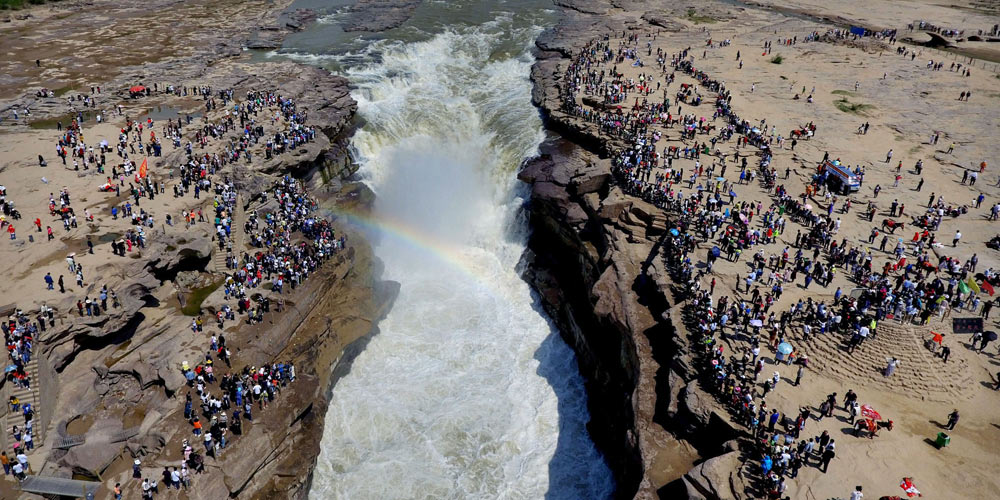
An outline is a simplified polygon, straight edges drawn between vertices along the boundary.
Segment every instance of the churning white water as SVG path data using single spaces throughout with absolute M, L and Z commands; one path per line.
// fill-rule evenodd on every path
M 377 334 L 334 388 L 311 495 L 312 499 L 459 498 L 605 498 L 612 492 L 611 475 L 586 433 L 586 397 L 573 354 L 538 307 L 527 284 L 518 276 L 516 265 L 525 245 L 525 225 L 520 213 L 524 191 L 514 176 L 521 160 L 534 154 L 543 137 L 542 124 L 530 101 L 530 44 L 538 28 L 517 27 L 508 16 L 484 25 L 456 28 L 416 43 L 376 43 L 382 61 L 346 72 L 359 88 L 354 94 L 366 123 L 353 140 L 364 173 L 377 194 L 376 215 L 381 232 L 376 252 L 386 263 L 385 278 L 401 282 L 401 293 Z

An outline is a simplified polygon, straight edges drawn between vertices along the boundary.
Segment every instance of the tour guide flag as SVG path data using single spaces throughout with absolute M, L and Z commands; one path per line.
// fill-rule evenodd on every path
M 970 289 L 968 285 L 964 282 L 959 282 L 958 289 L 959 293 L 962 294 L 969 293 Z
M 970 276 L 967 281 L 968 281 L 967 285 L 968 283 L 969 288 L 977 293 L 979 293 L 981 290 L 979 286 L 974 279 Z
M 995 292 L 993 287 L 992 286 L 988 281 L 983 281 L 985 282 L 981 285 L 982 289 L 986 290 L 990 296 L 993 296 Z
M 147 162 L 148 158 L 144 158 L 144 159 L 139 169 L 138 174 L 140 178 L 145 178 L 147 174 Z

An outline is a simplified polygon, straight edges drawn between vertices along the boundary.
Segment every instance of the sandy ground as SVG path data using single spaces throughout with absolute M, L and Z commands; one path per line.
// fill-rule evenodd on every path
M 695 67 L 726 83 L 734 94 L 732 105 L 738 114 L 752 123 L 764 118 L 786 139 L 790 130 L 812 122 L 818 126 L 816 137 L 776 149 L 773 165 L 783 178 L 785 168 L 791 168 L 791 179 L 781 181 L 793 196 L 801 193 L 825 152 L 849 165 L 863 165 L 867 173 L 861 191 L 850 196 L 854 207 L 849 214 L 834 214 L 843 221 L 836 239 L 871 248 L 874 269 L 892 257 L 867 241 L 870 230 L 888 216 L 888 205 L 895 199 L 906 206 L 906 220 L 924 211 L 932 191 L 950 205 L 969 205 L 969 213 L 957 218 L 946 217 L 937 235 L 946 245 L 933 251 L 964 260 L 978 253 L 980 270 L 1000 268 L 1000 255 L 983 244 L 998 232 L 996 223 L 987 221 L 990 205 L 1000 200 L 998 160 L 1000 125 L 994 114 L 1000 105 L 1000 78 L 990 70 L 974 69 L 970 78 L 948 70 L 954 56 L 921 47 L 906 46 L 917 53 L 915 60 L 891 50 L 868 52 L 840 44 L 800 41 L 811 31 L 825 32 L 828 27 L 800 19 L 780 18 L 750 9 L 727 23 L 690 24 L 686 30 L 639 39 L 646 68 L 632 67 L 630 61 L 617 66 L 629 77 L 653 73 L 655 82 L 665 81 L 655 66 L 655 51 L 659 46 L 669 55 L 691 46 Z M 897 485 L 903 476 L 913 476 L 926 498 L 989 498 L 1000 484 L 994 473 L 1000 429 L 995 412 L 998 395 L 992 389 L 1000 359 L 993 345 L 982 355 L 968 349 L 969 335 L 952 334 L 951 321 L 934 318 L 927 328 L 886 320 L 880 327 L 880 337 L 851 357 L 832 340 L 818 340 L 796 345 L 814 361 L 801 386 L 794 388 L 795 367 L 767 365 L 764 374 L 780 371 L 784 381 L 768 398 L 769 405 L 790 413 L 803 406 L 817 407 L 828 393 L 853 390 L 897 425 L 874 440 L 852 437 L 844 411 L 838 410 L 835 418 L 809 422 L 803 436 L 814 436 L 827 429 L 838 442 L 837 455 L 827 475 L 814 468 L 804 468 L 787 490 L 791 498 L 822 499 L 848 496 L 855 484 L 865 485 L 866 498 L 903 494 Z M 914 16 L 911 2 L 847 2 L 840 3 L 804 2 L 800 6 L 859 18 L 905 29 L 899 22 Z M 829 302 L 836 287 L 854 288 L 841 272 L 830 287 L 801 288 L 801 280 L 785 286 L 786 292 L 772 310 L 782 311 L 804 296 Z M 733 294 L 736 278 L 747 274 L 746 258 L 738 262 L 719 261 L 704 283 L 717 279 L 716 297 Z M 948 447 L 938 450 L 930 443 L 955 407 L 963 415 Z M 945 364 L 921 345 L 931 329 L 943 333 L 953 355 Z M 947 14 L 949 22 L 982 20 L 982 13 L 933 5 L 924 18 Z M 739 199 L 771 203 L 758 182 L 734 187 Z M 791 222 L 778 243 L 762 247 L 766 255 L 778 254 L 793 243 L 798 225 Z M 873 197 L 876 184 L 883 188 L 876 201 L 879 211 L 873 224 L 861 219 L 860 212 Z M 977 169 L 982 160 L 990 164 L 974 187 L 960 183 L 964 169 Z M 682 111 L 712 119 L 714 96 L 699 108 L 682 104 Z M 889 355 L 904 361 L 893 377 L 887 380 L 879 372 Z M 681 83 L 697 84 L 678 72 L 677 81 L 668 87 L 672 114 L 678 115 L 674 95 Z M 841 99 L 872 106 L 859 113 L 842 112 L 834 102 Z M 679 143 L 679 128 L 667 129 L 656 149 Z M 679 159 L 673 162 L 689 176 L 695 160 Z M 924 187 L 916 192 L 919 179 L 912 167 L 922 159 Z M 940 72 L 926 69 L 928 59 L 947 63 Z M 731 38 L 732 46 L 706 48 L 708 38 L 715 43 Z M 903 163 L 900 185 L 893 188 L 896 163 Z M 956 228 L 964 235 L 956 249 L 949 245 Z M 798 36 L 800 43 L 781 47 L 779 39 Z M 730 163 L 726 177 L 735 182 L 740 171 Z M 828 205 L 821 195 L 811 201 L 818 211 Z M 937 145 L 927 143 L 934 130 L 943 133 Z M 720 145 L 731 160 L 734 149 L 732 141 Z M 872 126 L 866 135 L 858 135 L 857 128 L 866 121 Z M 970 102 L 958 101 L 960 91 L 972 90 Z M 974 208 L 974 200 L 982 192 L 986 197 L 981 209 Z M 645 57 L 647 40 L 652 42 L 654 57 Z M 762 56 L 765 41 L 774 42 L 771 52 Z M 896 235 L 908 241 L 914 232 L 908 229 Z M 977 316 L 966 311 L 954 311 L 952 317 Z M 885 163 L 886 151 L 893 149 L 892 163 Z M 998 326 L 996 313 L 986 329 Z M 707 166 L 714 160 L 703 155 L 700 161 Z M 770 61 L 779 53 L 783 59 L 779 65 Z M 741 70 L 736 57 L 739 50 L 744 63 Z M 946 152 L 951 142 L 957 143 L 953 153 Z M 698 135 L 697 141 L 707 141 L 711 135 Z M 811 92 L 814 103 L 805 102 Z

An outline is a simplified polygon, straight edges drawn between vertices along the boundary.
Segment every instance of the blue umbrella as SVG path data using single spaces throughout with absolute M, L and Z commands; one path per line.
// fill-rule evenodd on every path
M 673 228 L 669 230 L 670 234 L 674 236 L 678 236 L 679 235 L 679 231 L 677 229 Z
M 710 249 L 710 254 L 714 257 L 719 257 L 720 253 L 721 255 L 721 251 L 718 246 L 713 246 L 711 250 Z
M 188 381 L 193 380 L 196 378 L 196 374 L 192 371 L 189 371 L 185 373 L 185 376 Z
M 793 347 L 789 344 L 786 342 L 782 342 L 784 343 L 779 344 L 777 348 L 777 351 L 782 354 L 786 355 L 792 352 L 793 351 Z

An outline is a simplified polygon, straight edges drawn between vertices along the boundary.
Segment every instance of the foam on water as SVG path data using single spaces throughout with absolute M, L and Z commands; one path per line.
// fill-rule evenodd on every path
M 401 282 L 401 293 L 381 329 L 334 388 L 311 498 L 604 498 L 614 488 L 608 469 L 586 434 L 586 397 L 573 354 L 538 308 L 528 285 L 516 273 L 526 234 L 520 208 L 523 201 L 515 173 L 521 160 L 534 154 L 543 137 L 541 121 L 530 103 L 529 48 L 538 28 L 517 27 L 507 15 L 491 23 L 445 32 L 419 43 L 375 42 L 372 49 L 381 52 L 381 63 L 347 71 L 358 87 L 355 95 L 366 124 L 353 141 L 364 174 L 378 194 L 375 217 L 384 216 L 458 250 L 457 262 L 444 260 L 384 233 L 375 252 L 386 262 L 386 278 Z

